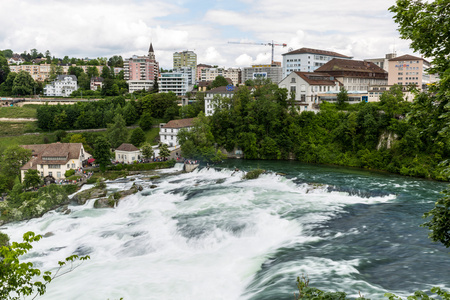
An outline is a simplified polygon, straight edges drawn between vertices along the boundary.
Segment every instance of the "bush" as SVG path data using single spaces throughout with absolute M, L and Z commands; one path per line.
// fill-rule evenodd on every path
M 257 179 L 261 174 L 265 173 L 265 170 L 260 169 L 257 169 L 250 171 L 246 173 L 243 177 L 243 179 Z
M 71 169 L 69 171 L 68 169 L 65 173 L 65 177 L 67 178 L 75 174 L 75 170 Z

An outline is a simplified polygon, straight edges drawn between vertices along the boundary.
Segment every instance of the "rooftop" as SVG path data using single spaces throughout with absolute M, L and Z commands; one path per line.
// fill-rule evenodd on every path
M 338 57 L 342 58 L 351 59 L 352 57 L 341 54 L 336 52 L 323 50 L 308 48 L 299 48 L 301 49 L 294 50 L 287 53 L 283 54 L 282 55 L 301 54 L 307 53 L 314 54 L 324 55 Z

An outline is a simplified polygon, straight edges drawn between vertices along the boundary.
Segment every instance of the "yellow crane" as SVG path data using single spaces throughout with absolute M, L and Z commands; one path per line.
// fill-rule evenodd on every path
M 271 64 L 275 63 L 274 62 L 274 47 L 276 46 L 280 46 L 285 47 L 288 45 L 285 43 L 278 44 L 273 42 L 264 43 L 246 42 L 234 42 L 230 41 L 227 43 L 232 44 L 243 44 L 260 45 L 271 46 L 272 48 Z

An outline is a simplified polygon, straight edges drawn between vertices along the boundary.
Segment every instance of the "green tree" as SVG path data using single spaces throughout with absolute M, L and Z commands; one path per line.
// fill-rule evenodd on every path
M 141 150 L 142 154 L 145 159 L 151 159 L 154 154 L 153 148 L 152 147 L 149 143 L 145 143 L 142 147 Z
M 0 299 L 11 300 L 18 300 L 22 299 L 26 296 L 30 296 L 34 295 L 33 300 L 36 296 L 45 294 L 48 284 L 55 279 L 60 277 L 70 272 L 80 265 L 74 266 L 73 262 L 79 260 L 82 262 L 90 258 L 88 256 L 80 257 L 76 255 L 69 256 L 63 261 L 58 262 L 59 267 L 53 275 L 50 271 L 41 272 L 38 268 L 34 268 L 32 263 L 21 262 L 19 258 L 32 249 L 31 243 L 41 240 L 42 236 L 36 235 L 32 232 L 28 232 L 23 235 L 23 243 L 14 242 L 9 245 L 4 245 L 0 247 Z M 68 269 L 62 269 L 69 264 L 71 265 Z
M 402 86 L 398 85 L 393 85 L 389 90 L 384 92 L 380 97 L 380 107 L 386 114 L 390 118 L 395 117 L 393 116 L 404 114 L 405 112 L 406 101 L 403 94 Z
M 429 236 L 432 241 L 442 243 L 445 247 L 450 248 L 450 191 L 446 190 L 442 192 L 444 196 L 439 199 L 435 204 L 434 208 L 424 214 L 424 218 L 432 217 L 426 222 L 421 226 L 426 227 L 430 230 Z
M 159 145 L 159 156 L 163 158 L 164 159 L 170 156 L 170 151 L 167 144 L 161 143 Z
M 20 168 L 26 163 L 30 160 L 32 154 L 31 150 L 22 148 L 23 147 L 17 146 L 10 146 L 4 151 L 2 156 L 0 160 L 1 161 L 0 168 L 2 173 L 13 180 L 15 178 L 20 176 Z
M 33 79 L 29 73 L 22 70 L 21 70 L 14 79 L 12 90 L 12 93 L 16 95 L 31 95 L 33 92 L 33 88 L 35 84 L 34 80 Z
M 135 107 L 135 104 L 132 103 L 135 101 L 128 101 L 123 110 L 123 116 L 125 120 L 127 126 L 131 125 L 135 123 L 138 117 Z
M 337 104 L 338 108 L 343 108 L 345 104 L 346 103 L 347 103 L 349 99 L 347 89 L 346 91 L 345 87 L 341 87 L 339 93 L 337 95 Z
M 81 89 L 85 90 L 89 90 L 90 88 L 90 80 L 89 75 L 83 72 L 77 78 L 78 85 Z
M 40 186 L 42 184 L 42 180 L 41 178 L 38 170 L 28 169 L 25 173 L 23 184 L 26 188 L 34 187 L 33 188 Z
M 229 84 L 225 77 L 218 75 L 213 81 L 210 85 L 211 89 L 214 88 L 222 86 L 227 86 Z
M 128 133 L 125 122 L 123 118 L 120 114 L 116 114 L 113 120 L 114 123 L 110 124 L 108 124 L 108 128 L 106 132 L 107 137 L 110 144 L 112 148 L 116 148 L 120 146 L 121 144 L 126 142 L 128 138 Z
M 139 127 L 138 127 L 133 130 L 131 135 L 130 138 L 130 143 L 137 147 L 140 147 L 146 141 L 146 137 L 144 131 Z
M 6 81 L 8 75 L 10 71 L 9 66 L 7 60 L 4 56 L 3 53 L 0 53 L 0 84 L 1 84 L 5 81 Z
M 105 137 L 101 136 L 99 136 L 95 141 L 93 156 L 94 157 L 96 161 L 100 166 L 101 171 L 104 172 L 107 166 L 110 164 L 111 160 L 111 153 L 110 148 L 111 146 L 109 142 Z
M 150 112 L 144 112 L 141 116 L 139 123 L 139 126 L 144 130 L 148 130 L 152 128 L 153 120 L 152 116 Z

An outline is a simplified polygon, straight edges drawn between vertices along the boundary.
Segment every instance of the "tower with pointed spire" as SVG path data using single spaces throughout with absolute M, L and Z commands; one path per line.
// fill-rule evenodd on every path
M 147 56 L 138 56 L 134 55 L 130 58 L 124 61 L 124 79 L 128 81 L 129 87 L 129 92 L 131 92 L 144 89 L 149 90 L 153 88 L 154 82 L 158 80 L 159 70 L 159 64 L 156 59 L 152 43 L 150 44 Z

